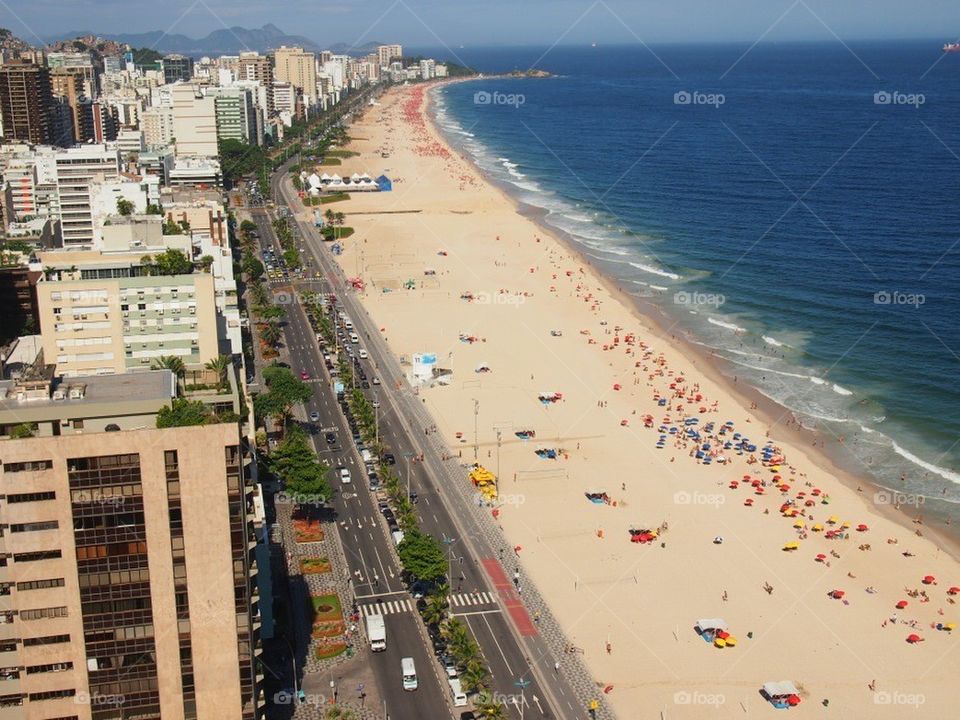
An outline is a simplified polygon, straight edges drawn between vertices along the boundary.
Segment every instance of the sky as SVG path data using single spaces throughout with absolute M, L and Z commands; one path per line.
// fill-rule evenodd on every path
M 320 44 L 382 42 L 398 42 L 414 46 L 598 44 L 629 43 L 723 42 L 903 38 L 931 38 L 945 41 L 960 39 L 960 1 L 951 0 L 162 0 L 0 0 L 0 26 L 31 42 L 73 31 L 91 31 L 105 34 L 162 31 L 199 38 L 216 29 L 233 26 L 258 27 L 271 22 L 286 33 L 306 36 Z

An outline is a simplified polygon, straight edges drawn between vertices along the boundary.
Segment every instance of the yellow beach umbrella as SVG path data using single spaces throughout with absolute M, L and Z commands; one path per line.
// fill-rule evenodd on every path
M 795 541 L 786 543 L 783 547 L 783 551 L 788 551 L 797 550 L 799 547 L 799 542 Z
M 819 523 L 812 525 L 811 531 L 818 532 L 823 530 L 823 525 Z
M 852 524 L 848 521 L 844 521 L 841 526 L 844 529 L 849 529 L 851 525 Z
M 805 523 L 801 520 L 797 520 L 793 525 L 794 528 L 801 529 L 805 527 Z
M 726 647 L 735 647 L 737 644 L 737 640 L 735 636 L 730 635 L 725 639 Z
M 714 643 L 715 647 L 721 648 L 725 647 L 727 643 L 723 638 L 715 638 Z
M 839 520 L 838 516 L 834 515 L 833 515 L 828 518 L 826 522 L 829 524 L 836 524 Z
M 944 630 L 949 631 L 953 631 L 956 627 L 956 623 L 952 622 L 948 622 L 950 623 L 946 623 L 942 626 Z

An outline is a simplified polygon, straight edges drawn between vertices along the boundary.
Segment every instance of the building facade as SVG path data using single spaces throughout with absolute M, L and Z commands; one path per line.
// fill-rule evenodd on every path
M 118 147 L 110 144 L 78 146 L 60 151 L 55 156 L 62 237 L 65 246 L 75 246 L 92 245 L 94 238 L 90 190 L 91 179 L 98 178 L 109 180 L 118 178 L 120 168 L 120 157 Z
M 3 136 L 6 141 L 19 140 L 35 144 L 46 144 L 54 142 L 51 124 L 53 98 L 49 70 L 45 67 L 29 63 L 11 61 L 0 65 L 0 116 L 2 120 Z

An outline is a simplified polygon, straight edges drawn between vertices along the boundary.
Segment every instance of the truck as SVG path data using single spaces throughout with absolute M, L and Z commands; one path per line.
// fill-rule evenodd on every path
M 386 631 L 383 614 L 371 614 L 366 617 L 367 632 L 370 644 L 371 650 L 377 652 L 386 650 Z

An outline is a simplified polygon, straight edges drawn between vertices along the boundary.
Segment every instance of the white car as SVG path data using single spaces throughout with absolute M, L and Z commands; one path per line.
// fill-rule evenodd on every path
M 359 358 L 363 359 L 367 359 L 368 358 L 368 354 L 366 350 L 362 348 L 358 351 Z
M 380 380 L 378 377 L 374 377 L 372 380 L 372 384 L 375 385 L 380 385 Z
M 340 480 L 342 484 L 348 484 L 352 483 L 351 473 L 348 468 L 342 467 L 339 470 L 339 474 Z
M 380 408 L 380 403 L 378 400 L 374 400 L 372 403 L 373 408 L 378 409 Z

